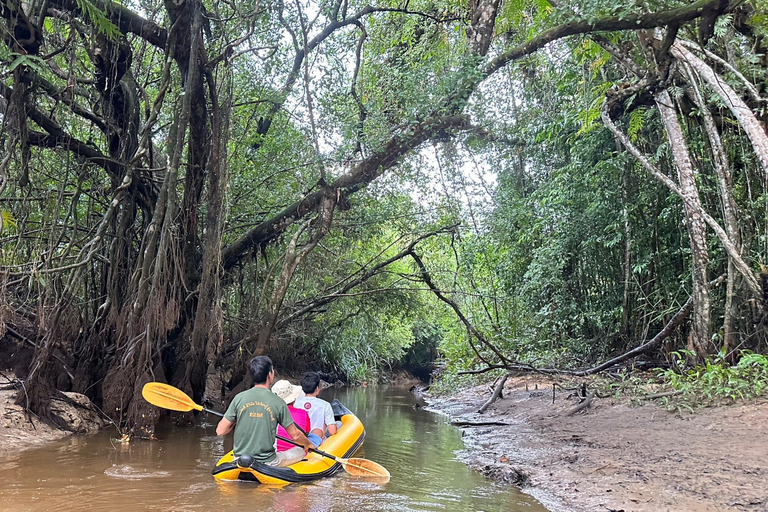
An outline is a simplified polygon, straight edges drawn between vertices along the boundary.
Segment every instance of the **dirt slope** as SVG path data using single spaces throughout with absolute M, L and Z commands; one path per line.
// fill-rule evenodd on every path
M 71 434 L 83 434 L 97 431 L 106 425 L 86 396 L 76 393 L 64 393 L 69 402 L 57 400 L 52 403 L 52 411 L 58 418 L 59 423 L 67 429 L 57 428 L 45 423 L 30 415 L 25 414 L 22 407 L 15 405 L 16 389 L 2 389 L 0 393 L 0 454 L 12 451 L 16 451 L 44 444 Z M 13 374 L 4 373 L 5 378 L 0 381 L 5 384 L 13 379 Z

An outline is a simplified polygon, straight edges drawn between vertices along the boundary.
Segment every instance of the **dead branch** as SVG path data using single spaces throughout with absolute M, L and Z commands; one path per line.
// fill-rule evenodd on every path
M 675 329 L 688 317 L 692 308 L 692 298 L 689 298 L 681 308 L 657 335 L 648 342 L 602 364 L 598 366 L 583 372 L 584 376 L 598 373 L 636 356 L 649 352 L 657 348 L 663 340 L 670 336 Z
M 484 403 L 478 410 L 477 412 L 481 414 L 485 412 L 497 399 L 501 397 L 504 385 L 510 375 L 508 373 L 504 375 L 496 386 L 492 395 L 489 400 Z
M 464 427 L 492 426 L 511 426 L 511 424 L 503 422 L 497 421 L 475 422 L 469 421 L 458 421 L 454 420 L 449 423 L 453 426 Z
M 488 340 L 482 333 L 478 331 L 462 312 L 458 304 L 453 300 L 442 293 L 433 282 L 431 276 L 421 258 L 413 250 L 409 253 L 419 268 L 420 276 L 424 283 L 432 290 L 436 297 L 450 306 L 465 326 L 468 333 L 468 340 L 477 357 L 490 366 L 490 364 L 480 353 L 472 341 L 473 336 L 484 345 L 488 347 L 499 359 L 505 365 L 511 364 L 505 356 L 492 344 Z
M 590 391 L 587 395 L 581 402 L 564 413 L 562 416 L 572 416 L 581 411 L 589 409 L 595 396 L 594 392 Z
M 498 369 L 503 369 L 517 371 L 529 371 L 547 375 L 565 375 L 581 377 L 597 374 L 636 356 L 655 350 L 663 340 L 670 336 L 675 329 L 685 320 L 690 313 L 692 306 L 692 301 L 690 297 L 681 308 L 654 338 L 642 345 L 595 367 L 585 370 L 566 370 L 554 368 L 536 368 L 531 365 L 518 363 L 510 364 L 490 364 L 483 369 L 458 372 L 458 375 L 479 374 Z M 709 284 L 719 284 L 724 276 L 723 275 Z
M 667 397 L 676 396 L 681 394 L 684 392 L 681 390 L 672 390 L 674 391 L 669 391 L 651 394 L 641 397 L 642 400 L 650 400 Z

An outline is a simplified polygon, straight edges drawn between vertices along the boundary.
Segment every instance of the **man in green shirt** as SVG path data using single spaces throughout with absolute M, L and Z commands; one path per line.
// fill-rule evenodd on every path
M 234 456 L 249 455 L 256 461 L 270 465 L 284 467 L 299 461 L 305 456 L 305 450 L 316 448 L 294 424 L 285 401 L 273 393 L 270 388 L 275 376 L 271 359 L 266 356 L 257 356 L 250 361 L 249 369 L 255 383 L 254 387 L 236 395 L 216 429 L 217 435 L 224 436 L 234 428 Z M 275 451 L 276 430 L 278 422 L 283 427 L 293 440 L 303 446 L 280 452 Z

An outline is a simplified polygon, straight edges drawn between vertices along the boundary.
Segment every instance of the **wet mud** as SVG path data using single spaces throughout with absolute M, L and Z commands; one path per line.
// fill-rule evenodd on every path
M 458 457 L 488 477 L 518 485 L 553 511 L 700 512 L 732 510 L 768 511 L 768 401 L 764 398 L 732 405 L 696 410 L 694 414 L 669 412 L 656 404 L 635 405 L 624 399 L 595 399 L 592 407 L 584 414 L 564 416 L 579 400 L 559 391 L 553 404 L 552 382 L 544 378 L 521 377 L 508 379 L 503 396 L 482 415 L 476 412 L 491 394 L 488 385 L 467 389 L 449 397 L 427 398 L 430 409 L 448 415 L 454 421 L 474 424 L 491 422 L 502 424 L 462 426 L 465 449 Z

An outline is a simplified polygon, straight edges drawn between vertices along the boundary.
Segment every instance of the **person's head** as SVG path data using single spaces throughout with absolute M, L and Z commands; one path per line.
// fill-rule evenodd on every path
M 264 384 L 268 384 L 268 378 L 274 378 L 273 371 L 273 364 L 270 358 L 266 356 L 256 356 L 250 361 L 249 366 L 250 373 L 255 385 Z
M 293 403 L 300 395 L 302 391 L 301 386 L 293 385 L 287 380 L 278 380 L 272 387 L 272 392 L 285 401 L 289 405 Z
M 310 372 L 303 377 L 301 381 L 301 387 L 303 391 L 306 395 L 311 395 L 318 391 L 320 380 L 320 376 L 316 373 Z

